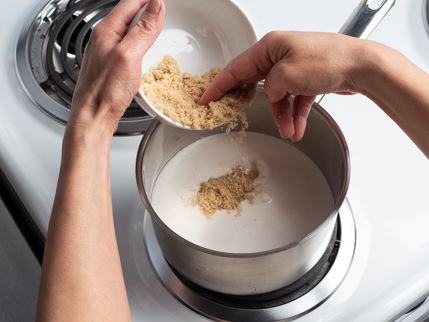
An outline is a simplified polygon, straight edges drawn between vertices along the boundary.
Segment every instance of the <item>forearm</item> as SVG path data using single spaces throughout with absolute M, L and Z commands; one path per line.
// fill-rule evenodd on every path
M 39 321 L 60 320 L 65 317 L 72 317 L 77 321 L 113 320 L 118 321 L 125 321 L 130 318 L 127 299 L 116 241 L 112 210 L 109 169 L 109 158 L 112 135 L 109 130 L 103 129 L 101 125 L 77 125 L 67 129 L 63 144 L 63 151 L 60 175 L 45 248 L 38 314 Z M 107 314 L 100 317 L 100 312 Z
M 111 141 L 120 119 L 138 91 L 141 81 L 141 59 L 162 30 L 165 7 L 162 0 L 121 0 L 93 29 L 86 45 L 82 62 L 72 101 L 72 106 L 63 141 L 63 151 L 59 179 L 46 241 L 37 313 L 37 320 L 42 321 L 127 321 L 131 319 L 115 233 L 110 184 L 110 153 Z M 139 23 L 128 31 L 128 27 L 141 8 L 147 5 Z
M 358 79 L 360 79 L 362 88 L 362 93 L 375 102 L 387 115 L 391 117 L 421 150 L 429 159 L 429 75 L 412 63 L 400 53 L 392 49 L 373 42 L 370 46 L 366 46 L 364 50 L 369 58 L 367 66 L 361 70 Z

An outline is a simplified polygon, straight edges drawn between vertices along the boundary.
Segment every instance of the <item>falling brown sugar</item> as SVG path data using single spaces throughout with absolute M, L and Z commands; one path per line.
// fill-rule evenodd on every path
M 193 206 L 199 206 L 199 208 L 209 220 L 217 210 L 226 210 L 229 212 L 232 210 L 239 210 L 236 216 L 241 214 L 240 203 L 247 199 L 250 203 L 254 199 L 256 191 L 253 183 L 259 176 L 259 169 L 256 161 L 252 161 L 250 169 L 240 165 L 236 167 L 229 169 L 227 174 L 216 178 L 211 178 L 207 181 L 200 184 L 200 187 L 196 194 L 192 196 L 188 203 Z
M 210 83 L 221 70 L 218 68 L 213 68 L 201 77 L 186 72 L 182 74 L 175 59 L 168 54 L 159 65 L 158 69 L 153 69 L 144 76 L 141 86 L 142 91 L 152 104 L 161 112 L 176 122 L 194 129 L 212 129 L 217 126 L 231 121 L 235 117 L 240 114 L 243 108 L 249 105 L 254 99 L 256 94 L 256 90 L 250 90 L 244 87 L 239 88 L 224 95 L 219 101 L 211 102 L 207 105 L 202 105 L 199 103 L 202 96 Z

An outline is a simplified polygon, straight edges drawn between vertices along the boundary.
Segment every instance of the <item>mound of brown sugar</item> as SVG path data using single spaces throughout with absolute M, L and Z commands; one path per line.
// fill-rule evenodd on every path
M 249 90 L 243 87 L 228 93 L 222 97 L 219 101 L 211 102 L 207 105 L 201 105 L 199 101 L 210 83 L 221 70 L 218 68 L 213 68 L 201 77 L 186 72 L 182 74 L 175 59 L 168 54 L 159 65 L 158 69 L 153 69 L 145 75 L 141 85 L 142 91 L 149 100 L 159 111 L 180 124 L 196 129 L 212 129 L 216 126 L 228 122 L 241 112 L 241 110 L 252 102 L 256 94 L 256 90 Z
M 255 197 L 252 193 L 255 189 L 253 181 L 258 178 L 259 174 L 258 166 L 256 161 L 252 161 L 250 169 L 247 169 L 242 165 L 229 169 L 227 174 L 217 178 L 211 178 L 207 181 L 201 183 L 199 189 L 191 199 L 191 205 L 198 205 L 200 210 L 205 214 L 207 218 L 211 218 L 217 210 L 227 210 L 229 211 L 238 209 L 239 211 L 237 215 L 240 215 L 240 211 L 239 206 L 242 201 L 247 200 L 251 201 Z

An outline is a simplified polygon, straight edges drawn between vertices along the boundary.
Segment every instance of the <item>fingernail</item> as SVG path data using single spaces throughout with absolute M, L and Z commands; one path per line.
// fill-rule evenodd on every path
M 148 14 L 157 15 L 159 15 L 158 14 L 160 10 L 161 4 L 160 0 L 151 0 L 148 4 L 146 11 Z

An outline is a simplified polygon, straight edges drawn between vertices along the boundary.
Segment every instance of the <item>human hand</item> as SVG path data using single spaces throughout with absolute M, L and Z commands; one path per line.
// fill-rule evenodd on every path
M 71 128 L 79 124 L 88 124 L 95 120 L 103 123 L 111 134 L 115 132 L 119 121 L 128 106 L 139 89 L 141 81 L 141 62 L 144 55 L 157 38 L 162 28 L 165 10 L 165 6 L 161 0 L 122 0 L 94 29 L 86 46 L 83 60 L 73 99 L 71 112 L 67 127 Z M 134 28 L 127 32 L 128 26 L 138 12 L 147 3 L 146 10 Z
M 362 52 L 362 40 L 338 34 L 294 32 L 281 32 L 277 31 L 268 33 L 256 44 L 232 60 L 226 67 L 213 81 L 209 86 L 201 99 L 201 104 L 206 104 L 213 100 L 217 100 L 230 90 L 247 83 L 253 83 L 265 79 L 265 91 L 270 104 L 273 117 L 283 137 L 298 141 L 303 137 L 308 115 L 317 95 L 326 93 L 353 94 L 362 91 L 355 73 L 360 60 L 364 59 Z M 288 98 L 291 94 L 295 94 L 292 115 Z

